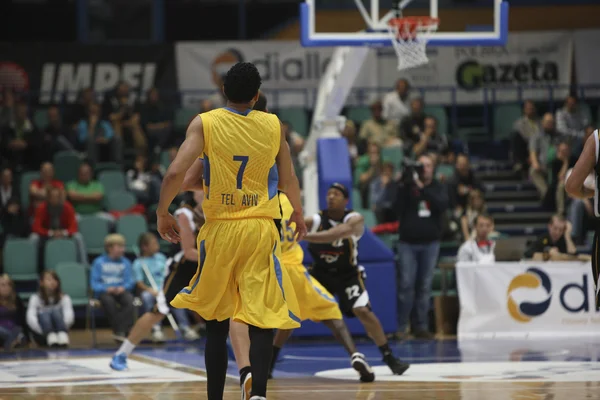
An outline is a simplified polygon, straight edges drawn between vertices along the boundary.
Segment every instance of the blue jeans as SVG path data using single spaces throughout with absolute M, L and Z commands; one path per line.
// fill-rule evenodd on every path
M 52 332 L 68 332 L 64 320 L 62 310 L 58 307 L 54 307 L 54 308 L 43 310 L 38 313 L 38 320 L 44 336 L 45 336 Z
M 190 322 L 189 318 L 185 309 L 170 308 L 170 310 L 177 322 L 180 328 L 183 329 L 190 326 Z M 156 298 L 149 291 L 145 291 L 141 293 L 142 308 L 143 312 L 150 312 L 156 303 Z M 161 327 L 160 323 L 154 326 L 156 330 Z
M 425 244 L 411 244 L 400 241 L 398 247 L 399 262 L 397 266 L 398 294 L 398 330 L 404 332 L 411 316 L 411 327 L 413 332 L 422 331 L 428 331 L 428 314 L 430 305 L 431 289 L 433 274 L 439 255 L 440 242 L 436 241 Z
M 0 327 L 0 339 L 3 343 L 4 348 L 5 352 L 10 350 L 13 342 L 17 339 L 19 335 L 22 331 L 22 327 L 17 326 L 9 330 L 8 328 Z
M 567 212 L 567 218 L 570 223 L 571 221 L 572 229 L 572 235 L 577 241 L 585 239 L 584 223 L 586 212 L 584 203 L 588 199 L 572 199 L 569 208 Z

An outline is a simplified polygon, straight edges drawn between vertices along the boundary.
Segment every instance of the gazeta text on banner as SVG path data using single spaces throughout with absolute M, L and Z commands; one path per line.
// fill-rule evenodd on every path
M 512 262 L 487 264 L 456 263 L 458 289 L 460 294 L 460 315 L 458 329 L 458 338 L 525 337 L 596 336 L 600 336 L 600 311 L 596 310 L 594 284 L 590 264 L 577 262 Z

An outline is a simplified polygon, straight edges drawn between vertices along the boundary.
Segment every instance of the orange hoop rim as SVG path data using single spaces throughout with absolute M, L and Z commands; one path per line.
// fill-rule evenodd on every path
M 408 16 L 410 17 L 393 18 L 389 20 L 389 25 L 394 26 L 400 28 L 407 25 L 410 27 L 417 27 L 419 26 L 426 27 L 440 24 L 439 23 L 439 18 L 436 18 L 428 16 Z

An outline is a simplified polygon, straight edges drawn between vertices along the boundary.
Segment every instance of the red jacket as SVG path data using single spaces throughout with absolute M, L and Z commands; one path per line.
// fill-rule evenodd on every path
M 44 202 L 39 205 L 35 211 L 34 222 L 33 221 L 32 231 L 42 236 L 48 236 L 50 222 L 50 218 L 48 212 L 48 202 Z M 78 231 L 78 226 L 75 211 L 73 207 L 69 202 L 65 201 L 63 205 L 63 211 L 60 218 L 61 228 L 67 230 L 69 235 L 72 235 Z

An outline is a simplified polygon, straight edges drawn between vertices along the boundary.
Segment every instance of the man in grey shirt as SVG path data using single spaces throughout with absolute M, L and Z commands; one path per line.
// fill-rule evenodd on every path
M 556 112 L 556 121 L 558 130 L 569 137 L 574 147 L 576 148 L 581 146 L 583 137 L 585 133 L 585 129 L 589 122 L 589 118 L 582 112 L 581 107 L 578 106 L 578 101 L 576 97 L 570 94 L 565 101 L 564 107 Z
M 530 177 L 537 189 L 541 199 L 545 197 L 548 189 L 547 174 L 547 165 L 551 150 L 554 151 L 554 147 L 564 138 L 563 134 L 556 130 L 554 116 L 550 113 L 545 113 L 542 119 L 542 130 L 530 138 L 529 145 L 530 169 Z

